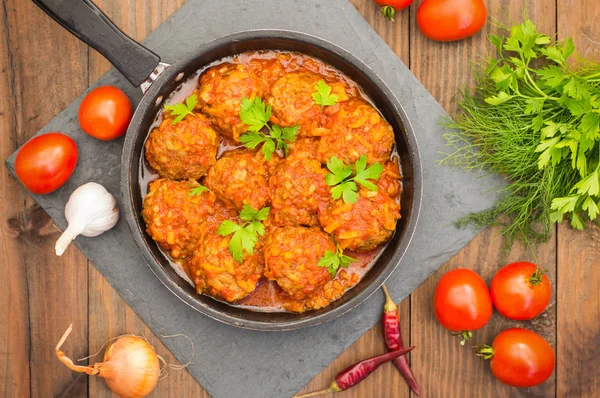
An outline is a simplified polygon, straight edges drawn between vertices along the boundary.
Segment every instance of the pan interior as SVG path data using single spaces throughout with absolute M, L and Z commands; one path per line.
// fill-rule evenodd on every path
M 129 168 L 123 182 L 124 201 L 132 206 L 132 214 L 127 215 L 134 237 L 147 262 L 164 284 L 184 301 L 199 311 L 220 321 L 242 327 L 267 330 L 282 330 L 314 325 L 341 315 L 360 303 L 376 290 L 391 273 L 399 262 L 413 234 L 418 206 L 420 187 L 420 169 L 410 126 L 396 98 L 374 72 L 356 58 L 330 43 L 302 35 L 270 36 L 256 32 L 255 37 L 217 41 L 182 59 L 168 69 L 150 89 L 143 99 L 130 127 L 124 150 L 124 157 Z M 141 215 L 142 205 L 142 194 L 140 188 L 140 170 L 143 145 L 149 130 L 162 104 L 160 99 L 165 99 L 185 81 L 207 65 L 224 58 L 248 51 L 257 50 L 296 51 L 319 59 L 335 67 L 357 83 L 393 127 L 403 175 L 403 191 L 401 199 L 401 218 L 397 224 L 396 232 L 377 261 L 357 285 L 348 291 L 339 299 L 322 309 L 298 314 L 282 312 L 265 313 L 231 306 L 204 295 L 198 295 L 193 287 L 176 273 L 156 244 L 145 232 L 145 225 Z

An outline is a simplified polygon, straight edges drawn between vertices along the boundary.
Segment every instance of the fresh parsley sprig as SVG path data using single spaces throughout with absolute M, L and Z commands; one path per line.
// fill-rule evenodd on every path
M 315 91 L 312 95 L 314 102 L 322 107 L 326 106 L 330 106 L 336 104 L 339 98 L 337 94 L 331 94 L 333 88 L 327 84 L 324 80 L 320 80 L 314 87 Z
M 368 180 L 378 180 L 385 167 L 378 162 L 366 169 L 367 161 L 367 157 L 363 154 L 355 163 L 355 174 L 352 178 L 353 171 L 351 165 L 345 165 L 341 160 L 336 157 L 332 157 L 327 166 L 330 172 L 325 177 L 326 184 L 331 187 L 330 192 L 333 199 L 343 198 L 344 202 L 349 203 L 356 203 L 358 199 L 358 188 L 357 183 L 371 191 L 377 192 L 377 186 Z
M 243 98 L 240 110 L 240 118 L 244 123 L 248 125 L 248 133 L 244 134 L 240 136 L 240 142 L 248 148 L 253 149 L 263 143 L 261 150 L 266 160 L 270 160 L 275 150 L 282 149 L 287 157 L 289 153 L 288 142 L 295 142 L 299 126 L 287 127 L 281 127 L 276 125 L 270 126 L 268 123 L 271 116 L 271 106 L 265 104 L 258 96 L 251 99 Z M 265 127 L 271 134 L 266 134 L 262 131 Z
M 189 194 L 190 197 L 197 196 L 198 196 L 207 191 L 210 191 L 210 189 L 205 186 L 201 185 L 197 186 L 196 186 L 190 189 Z
M 571 38 L 556 43 L 550 36 L 539 32 L 531 19 L 507 29 L 500 29 L 498 35 L 489 35 L 489 40 L 496 49 L 496 54 L 475 70 L 476 89 L 461 92 L 457 102 L 459 112 L 445 124 L 452 129 L 445 137 L 452 150 L 444 161 L 471 170 L 485 170 L 505 176 L 509 184 L 500 191 L 499 199 L 491 209 L 469 215 L 459 221 L 459 225 L 474 224 L 478 227 L 502 224 L 507 249 L 517 237 L 528 243 L 546 241 L 552 237 L 552 224 L 568 217 L 573 228 L 584 229 L 587 220 L 599 220 L 600 210 L 600 64 L 590 60 L 577 63 L 567 62 L 576 49 Z
M 339 267 L 348 268 L 350 264 L 354 262 L 358 262 L 358 260 L 349 256 L 344 255 L 342 249 L 338 246 L 335 253 L 330 250 L 326 251 L 319 261 L 318 266 L 326 268 L 330 274 L 332 278 L 335 278 Z
M 217 231 L 219 235 L 224 236 L 233 235 L 229 243 L 229 249 L 235 261 L 242 263 L 245 257 L 244 251 L 251 255 L 254 253 L 254 248 L 260 236 L 264 236 L 265 230 L 262 221 L 266 220 L 271 209 L 268 206 L 258 210 L 249 205 L 245 204 L 239 215 L 240 219 L 245 221 L 242 225 L 226 220 L 221 223 Z
M 193 111 L 198 102 L 198 99 L 196 95 L 192 95 L 186 99 L 185 103 L 180 103 L 173 105 L 165 104 L 165 110 L 169 111 L 172 116 L 178 116 L 173 120 L 172 124 L 176 124 L 183 120 L 187 115 L 195 116 Z

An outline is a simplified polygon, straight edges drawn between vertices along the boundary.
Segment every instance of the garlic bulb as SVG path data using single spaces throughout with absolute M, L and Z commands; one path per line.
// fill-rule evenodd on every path
M 119 218 L 119 213 L 114 196 L 107 191 L 102 185 L 93 182 L 89 182 L 77 188 L 71 195 L 65 207 L 65 216 L 68 223 L 68 226 L 56 243 L 55 247 L 56 255 L 61 256 L 65 251 L 69 245 L 79 234 L 88 237 L 94 237 L 99 235 L 115 226 Z

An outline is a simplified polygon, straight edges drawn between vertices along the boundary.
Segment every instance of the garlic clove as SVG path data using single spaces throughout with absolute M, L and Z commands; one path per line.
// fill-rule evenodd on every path
M 71 242 L 80 234 L 87 237 L 95 237 L 114 227 L 118 221 L 119 217 L 119 211 L 114 196 L 101 185 L 93 182 L 90 182 L 79 187 L 72 193 L 65 207 L 65 216 L 68 223 L 68 226 L 56 243 L 55 250 L 57 256 L 61 256 L 65 251 Z

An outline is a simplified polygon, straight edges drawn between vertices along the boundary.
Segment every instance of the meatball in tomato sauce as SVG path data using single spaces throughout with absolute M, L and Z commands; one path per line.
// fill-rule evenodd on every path
M 206 292 L 212 296 L 222 298 L 229 302 L 235 302 L 244 298 L 254 291 L 259 280 L 263 276 L 264 260 L 259 247 L 255 247 L 252 255 L 246 253 L 243 261 L 239 263 L 231 256 L 228 246 L 232 236 L 221 237 L 217 232 L 219 223 L 209 223 L 206 227 L 201 243 L 188 264 L 188 273 L 193 281 L 199 294 Z
M 313 96 L 317 83 L 324 77 L 308 71 L 300 71 L 286 74 L 274 83 L 267 98 L 267 103 L 272 106 L 271 120 L 274 124 L 284 127 L 299 125 L 298 137 L 320 136 L 325 132 L 324 127 L 326 120 L 326 114 L 321 106 L 314 102 Z M 334 94 L 338 95 L 338 101 L 345 101 L 348 97 L 343 83 L 329 83 Z
M 202 225 L 205 219 L 214 213 L 215 195 L 208 191 L 202 193 L 198 195 L 194 195 L 192 190 L 201 186 L 196 181 L 185 181 L 177 182 L 166 179 L 160 179 L 150 183 L 149 191 L 143 202 L 142 215 L 147 227 L 146 231 L 162 248 L 168 251 L 174 259 L 180 259 L 188 257 L 194 252 L 202 235 Z
M 329 190 L 325 182 L 326 171 L 322 168 L 320 162 L 314 159 L 296 156 L 290 156 L 278 164 L 269 182 L 273 192 L 271 213 L 274 225 L 285 226 L 303 225 L 310 226 L 318 226 L 318 210 L 328 202 Z
M 329 117 L 328 122 L 330 133 L 321 137 L 318 149 L 318 157 L 324 163 L 328 163 L 333 156 L 340 159 L 346 164 L 352 164 L 363 155 L 367 155 L 367 163 L 372 164 L 376 162 L 383 163 L 389 159 L 395 141 L 393 129 L 387 121 L 380 115 L 378 111 L 365 101 L 360 99 L 352 99 L 335 106 L 339 110 Z
M 264 247 L 265 269 L 265 277 L 275 281 L 287 295 L 296 300 L 307 298 L 317 293 L 332 278 L 327 269 L 318 265 L 320 258 L 329 250 L 335 252 L 336 248 L 333 239 L 319 228 L 292 227 L 274 228 L 269 232 Z
M 267 181 L 268 176 L 264 158 L 261 154 L 242 149 L 226 152 L 209 171 L 204 183 L 209 188 L 224 202 L 240 210 L 243 208 L 244 204 L 248 204 L 256 209 L 260 209 L 270 201 L 270 189 Z
M 164 118 L 160 125 L 151 132 L 145 144 L 145 156 L 148 163 L 160 176 L 176 180 L 198 179 L 205 175 L 208 170 L 216 161 L 216 157 L 220 142 L 220 138 L 204 115 L 198 114 L 189 115 L 177 123 L 173 125 L 173 117 L 165 113 Z
M 225 63 L 208 69 L 200 78 L 199 85 L 197 92 L 199 101 L 197 107 L 204 113 L 208 115 L 213 123 L 221 133 L 236 142 L 240 141 L 239 136 L 247 131 L 249 127 L 240 120 L 240 110 L 242 99 L 246 98 L 263 97 L 263 87 L 259 77 L 242 65 L 238 64 Z
M 320 212 L 319 219 L 324 231 L 333 235 L 340 246 L 344 249 L 359 251 L 367 251 L 375 248 L 390 239 L 396 227 L 396 222 L 400 217 L 400 207 L 395 200 L 382 190 L 372 191 L 360 187 L 357 203 L 345 203 L 342 199 L 332 201 Z

